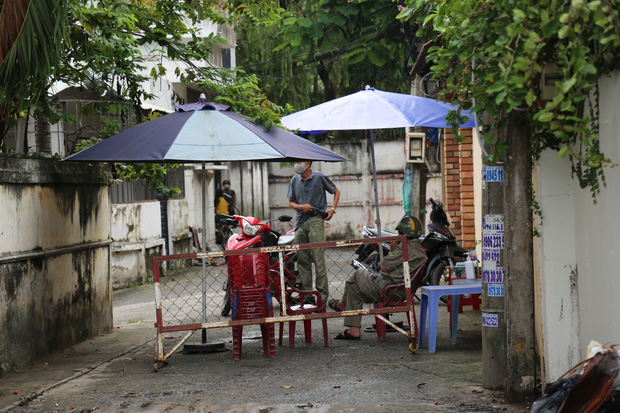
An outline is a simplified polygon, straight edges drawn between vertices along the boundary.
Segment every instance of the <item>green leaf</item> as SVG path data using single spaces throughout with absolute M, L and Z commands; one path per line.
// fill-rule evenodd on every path
M 536 99 L 536 97 L 532 89 L 529 89 L 527 94 L 525 98 L 526 102 L 528 106 L 532 106 L 532 105 Z
M 494 93 L 505 89 L 505 84 L 502 82 L 497 82 L 487 89 L 488 94 L 489 93 Z
M 558 32 L 558 37 L 561 39 L 563 39 L 570 36 L 573 33 L 571 28 L 569 27 L 571 26 L 563 26 Z
M 570 147 L 568 146 L 564 146 L 559 150 L 558 154 L 558 158 L 564 158 L 570 154 Z
M 591 64 L 587 63 L 586 63 L 582 69 L 582 71 L 593 75 L 597 74 L 597 70 L 596 67 Z
M 516 21 L 518 19 L 521 20 L 525 19 L 526 15 L 522 10 L 518 9 L 514 9 L 513 11 L 513 15 L 515 18 Z
M 312 26 L 313 25 L 313 21 L 311 19 L 307 18 L 302 18 L 298 19 L 298 24 L 303 27 L 308 28 Z
M 575 84 L 577 80 L 576 77 L 571 77 L 571 78 L 564 82 L 563 86 L 562 90 L 563 88 L 564 93 L 568 92 Z
M 553 113 L 551 112 L 540 112 L 536 115 L 538 116 L 535 116 L 536 120 L 543 123 L 551 121 L 553 118 Z
M 497 95 L 495 99 L 495 103 L 499 105 L 500 104 L 505 100 L 503 99 L 507 96 L 507 92 L 503 91 Z
M 587 6 L 589 9 L 594 11 L 598 9 L 601 5 L 601 1 L 599 0 L 596 0 L 588 2 Z
M 381 67 L 385 65 L 386 61 L 383 57 L 379 56 L 377 53 L 373 52 L 372 52 L 368 54 L 368 59 L 369 57 L 370 62 L 377 66 Z
M 300 33 L 298 32 L 296 32 L 292 34 L 290 38 L 290 42 L 291 46 L 296 47 L 301 45 L 302 41 L 302 37 Z

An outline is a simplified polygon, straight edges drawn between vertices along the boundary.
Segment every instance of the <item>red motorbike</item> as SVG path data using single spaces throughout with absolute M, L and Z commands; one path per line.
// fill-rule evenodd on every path
M 262 253 L 250 255 L 233 255 L 227 257 L 227 276 L 226 292 L 221 312 L 221 316 L 228 316 L 232 307 L 231 278 L 236 279 L 253 284 L 257 283 L 265 287 L 269 286 L 272 294 L 279 302 L 281 298 L 280 262 L 278 253 Z M 238 225 L 242 230 L 242 234 L 233 234 L 226 243 L 226 250 L 234 250 L 292 244 L 294 237 L 294 230 L 290 231 L 284 236 L 272 229 L 268 223 L 273 221 L 288 222 L 292 220 L 292 216 L 282 215 L 273 220 L 261 221 L 254 217 L 235 215 L 231 217 L 237 221 Z M 287 251 L 283 256 L 283 268 L 286 279 L 293 285 L 297 285 L 297 274 L 295 269 L 296 251 Z

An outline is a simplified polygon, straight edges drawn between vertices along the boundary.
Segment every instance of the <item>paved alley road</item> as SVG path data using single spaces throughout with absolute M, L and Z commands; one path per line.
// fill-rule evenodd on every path
M 242 360 L 234 361 L 232 355 L 232 336 L 230 328 L 209 330 L 209 341 L 226 343 L 227 351 L 207 354 L 174 354 L 159 373 L 153 370 L 154 340 L 155 336 L 152 285 L 115 293 L 115 327 L 113 332 L 96 338 L 0 378 L 0 412 L 261 412 L 524 412 L 525 406 L 507 405 L 500 400 L 504 394 L 481 389 L 481 353 L 480 312 L 467 309 L 460 317 L 458 344 L 450 345 L 447 311 L 442 308 L 436 354 L 429 354 L 424 346 L 414 354 L 409 351 L 407 339 L 398 333 L 389 333 L 386 342 L 380 342 L 374 333 L 365 333 L 361 341 L 339 341 L 332 338 L 343 329 L 341 319 L 329 319 L 330 347 L 324 347 L 319 321 L 313 322 L 313 343 L 304 343 L 300 322 L 297 327 L 296 346 L 289 349 L 286 328 L 283 346 L 277 348 L 275 360 L 263 355 L 259 327 L 244 327 Z M 374 318 L 364 317 L 364 326 L 370 326 Z M 180 335 L 164 335 L 172 343 Z

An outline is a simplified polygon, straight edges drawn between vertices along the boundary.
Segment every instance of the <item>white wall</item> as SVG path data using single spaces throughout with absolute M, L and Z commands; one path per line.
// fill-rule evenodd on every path
M 617 217 L 618 206 L 620 202 L 620 167 L 605 170 L 607 188 L 602 188 L 595 205 L 588 189 L 581 189 L 577 181 L 570 178 L 570 162 L 565 159 L 559 160 L 554 152 L 547 152 L 542 155 L 537 172 L 537 192 L 543 217 L 539 242 L 541 298 L 542 306 L 542 326 L 546 376 L 547 380 L 555 380 L 569 368 L 585 357 L 586 347 L 590 340 L 596 340 L 602 343 L 620 343 L 620 327 L 618 323 L 618 298 L 620 294 L 618 266 L 614 259 L 619 247 L 617 235 L 620 229 Z M 618 72 L 612 77 L 601 79 L 600 118 L 601 150 L 615 162 L 620 161 L 620 141 L 617 134 L 620 129 L 620 76 Z
M 583 357 L 587 345 L 592 338 L 602 343 L 620 343 L 620 326 L 618 322 L 620 289 L 618 266 L 615 255 L 620 251 L 618 213 L 620 202 L 620 167 L 605 170 L 607 188 L 602 188 L 595 205 L 588 190 L 579 189 L 577 182 L 573 182 L 576 216 L 575 223 L 579 278 L 580 324 L 581 329 L 580 340 Z M 601 79 L 600 118 L 601 151 L 614 162 L 620 162 L 620 71 L 614 77 Z
M 186 253 L 191 251 L 189 247 L 190 235 L 188 228 L 189 217 L 187 199 L 180 198 L 167 200 L 169 240 L 164 239 L 162 235 L 161 223 L 162 222 L 160 201 L 146 201 L 112 205 L 112 212 L 111 237 L 113 241 L 111 249 L 111 272 L 112 284 L 114 288 L 123 288 L 138 283 L 146 282 L 149 273 L 152 256 L 179 253 Z M 167 251 L 171 244 L 173 251 Z
M 580 360 L 579 332 L 577 290 L 574 280 L 574 272 L 577 266 L 577 255 L 575 241 L 575 214 L 573 202 L 573 183 L 570 176 L 570 166 L 568 161 L 558 159 L 556 151 L 548 151 L 542 154 L 539 167 L 537 192 L 543 218 L 540 228 L 541 235 L 538 241 L 539 248 L 541 301 L 541 314 L 546 378 L 549 382 L 555 380 Z
M 112 284 L 114 288 L 123 288 L 136 283 L 142 283 L 146 281 L 148 272 L 146 256 L 149 252 L 164 256 L 166 243 L 161 234 L 161 214 L 159 201 L 145 201 L 112 205 L 111 223 L 111 237 L 113 241 L 111 248 L 111 272 Z

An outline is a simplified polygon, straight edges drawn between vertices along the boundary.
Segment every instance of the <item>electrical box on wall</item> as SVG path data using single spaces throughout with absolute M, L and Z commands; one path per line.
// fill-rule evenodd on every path
M 406 161 L 409 163 L 424 163 L 425 151 L 425 133 L 411 132 L 406 134 Z

